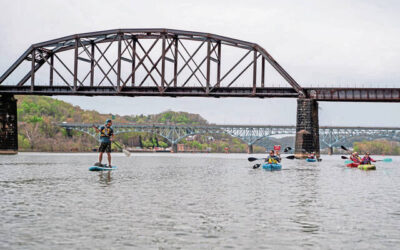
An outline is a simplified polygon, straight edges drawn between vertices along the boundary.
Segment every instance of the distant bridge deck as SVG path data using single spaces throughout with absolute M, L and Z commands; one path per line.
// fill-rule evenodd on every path
M 249 145 L 252 145 L 260 139 L 276 135 L 292 135 L 296 134 L 296 126 L 290 125 L 217 125 L 213 124 L 205 125 L 187 125 L 165 124 L 153 124 L 117 123 L 112 125 L 115 130 L 115 134 L 133 132 L 142 132 L 155 133 L 165 138 L 173 144 L 177 143 L 184 138 L 188 136 L 200 134 L 227 134 L 241 139 Z M 400 141 L 400 127 L 363 127 L 341 126 L 319 126 L 320 141 L 330 147 L 337 145 L 351 137 L 385 138 L 389 138 Z M 72 129 L 81 131 L 95 137 L 97 135 L 92 128 L 93 124 L 65 123 L 57 124 L 67 129 Z M 96 124 L 98 127 L 100 124 Z

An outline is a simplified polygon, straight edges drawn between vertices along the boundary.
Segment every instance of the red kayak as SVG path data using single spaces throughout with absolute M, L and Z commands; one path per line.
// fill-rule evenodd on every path
M 352 162 L 354 163 L 350 163 L 345 166 L 352 168 L 357 168 L 358 167 L 360 163 L 358 163 Z

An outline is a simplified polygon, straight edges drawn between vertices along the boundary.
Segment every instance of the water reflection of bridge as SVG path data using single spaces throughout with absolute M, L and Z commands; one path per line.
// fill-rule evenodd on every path
M 186 137 L 201 134 L 227 134 L 240 139 L 248 144 L 248 152 L 252 154 L 254 145 L 259 139 L 282 135 L 296 135 L 296 126 L 266 125 L 184 125 L 162 124 L 113 124 L 115 134 L 134 132 L 143 132 L 156 134 L 168 140 L 171 144 L 175 153 L 177 150 L 177 143 Z M 333 148 L 344 142 L 350 138 L 357 137 L 366 137 L 369 139 L 385 138 L 400 141 L 400 127 L 356 127 L 334 126 L 319 126 L 320 143 L 327 145 L 332 153 Z M 94 137 L 98 136 L 90 124 L 66 123 L 61 123 L 60 126 L 66 129 L 69 134 L 71 130 L 78 130 Z

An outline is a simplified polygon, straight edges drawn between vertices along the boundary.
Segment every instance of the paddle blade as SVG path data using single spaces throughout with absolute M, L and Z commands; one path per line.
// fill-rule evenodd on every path
M 323 160 L 320 158 L 316 160 L 319 162 L 321 162 Z
M 253 169 L 255 169 L 259 168 L 261 164 L 255 164 L 253 167 Z
M 349 151 L 345 146 L 341 145 L 341 148 L 346 151 Z
M 349 158 L 345 156 L 341 156 L 341 159 L 347 159 Z
M 295 156 L 293 155 L 285 157 L 288 159 L 295 159 Z
M 248 160 L 248 161 L 252 162 L 253 161 L 255 161 L 259 159 L 254 157 L 249 157 Z
M 290 147 L 286 147 L 284 150 L 284 152 L 288 152 L 289 151 L 293 149 Z
M 128 157 L 130 157 L 131 153 L 125 149 L 122 150 L 124 154 Z
M 382 162 L 392 162 L 392 158 L 386 158 L 382 160 L 384 161 Z
M 346 160 L 345 163 L 345 164 L 349 164 L 354 162 L 350 160 Z

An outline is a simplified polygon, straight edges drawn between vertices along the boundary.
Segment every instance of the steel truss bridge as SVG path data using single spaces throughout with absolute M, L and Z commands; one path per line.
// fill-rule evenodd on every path
M 227 37 L 206 33 L 167 29 L 116 29 L 111 30 L 73 35 L 31 45 L 6 71 L 0 78 L 0 95 L 28 94 L 41 95 L 76 95 L 97 96 L 101 95 L 120 96 L 166 96 L 175 97 L 180 96 L 215 97 L 260 97 L 311 98 L 318 101 L 357 101 L 380 102 L 400 102 L 400 88 L 303 88 L 288 74 L 266 50 L 257 44 Z M 273 87 L 278 80 L 285 83 L 284 87 Z
M 134 132 L 143 132 L 156 134 L 168 140 L 172 145 L 176 145 L 179 141 L 189 136 L 204 134 L 227 134 L 240 139 L 249 145 L 249 152 L 251 153 L 253 144 L 263 138 L 279 135 L 296 135 L 296 126 L 283 126 L 269 125 L 265 126 L 245 125 L 205 125 L 201 126 L 183 125 L 147 124 L 113 124 L 115 134 Z M 349 127 L 319 126 L 320 142 L 331 148 L 339 145 L 352 137 L 365 137 L 372 139 L 385 138 L 400 141 L 400 127 Z M 92 127 L 92 124 L 62 123 L 58 125 L 68 130 L 77 130 L 97 138 L 98 135 Z
M 0 77 L 0 153 L 18 153 L 17 104 L 14 95 L 50 95 L 103 96 L 155 96 L 178 97 L 210 97 L 297 98 L 297 127 L 274 129 L 270 127 L 242 126 L 226 126 L 210 128 L 162 127 L 153 128 L 157 133 L 175 143 L 189 134 L 203 133 L 227 133 L 242 139 L 248 144 L 251 152 L 253 143 L 261 138 L 285 132 L 296 133 L 295 154 L 299 157 L 307 157 L 304 152 L 314 151 L 319 156 L 319 133 L 325 130 L 319 130 L 318 117 L 318 101 L 365 102 L 400 102 L 400 88 L 368 88 L 356 87 L 340 88 L 327 86 L 323 88 L 302 86 L 262 47 L 255 43 L 245 41 L 208 33 L 168 29 L 116 29 L 110 30 L 72 35 L 31 45 Z M 353 134 L 349 129 L 338 128 L 328 136 L 322 135 L 322 142 L 332 145 L 342 137 L 342 133 Z M 368 133 L 374 129 L 369 127 Z

